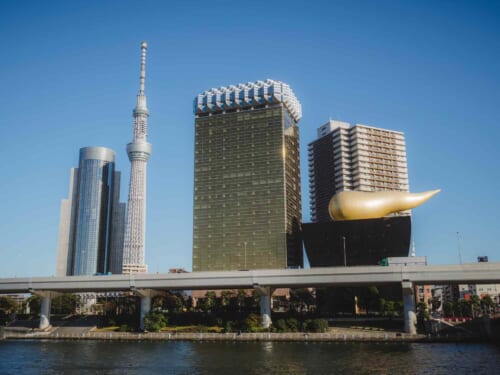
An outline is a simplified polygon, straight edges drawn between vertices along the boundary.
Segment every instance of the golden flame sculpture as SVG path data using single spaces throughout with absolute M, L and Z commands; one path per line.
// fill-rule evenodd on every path
M 331 218 L 336 221 L 380 218 L 390 214 L 414 208 L 424 203 L 436 194 L 440 192 L 440 189 L 418 193 L 412 193 L 396 191 L 378 191 L 374 192 L 344 191 L 340 192 L 334 195 L 330 201 L 328 209 Z

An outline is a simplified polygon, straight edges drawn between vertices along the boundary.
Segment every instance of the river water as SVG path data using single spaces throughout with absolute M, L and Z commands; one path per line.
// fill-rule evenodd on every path
M 401 343 L 352 343 L 258 342 L 135 342 L 24 340 L 15 341 L 5 340 L 0 342 L 0 374 L 230 374 L 234 375 L 251 374 L 451 374 L 500 374 L 500 347 L 488 344 L 468 343 L 437 344 Z

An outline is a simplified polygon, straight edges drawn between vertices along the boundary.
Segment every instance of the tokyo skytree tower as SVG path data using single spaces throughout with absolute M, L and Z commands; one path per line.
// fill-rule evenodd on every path
M 147 43 L 142 41 L 141 48 L 141 57 L 140 84 L 136 107 L 133 111 L 134 123 L 134 134 L 133 141 L 127 145 L 127 152 L 131 165 L 130 180 L 124 243 L 123 258 L 123 274 L 143 273 L 147 273 L 147 266 L 145 263 L 145 235 L 146 213 L 146 172 L 147 162 L 151 154 L 152 148 L 151 144 L 147 142 L 147 122 L 149 114 L 146 103 L 145 86 L 145 71 Z

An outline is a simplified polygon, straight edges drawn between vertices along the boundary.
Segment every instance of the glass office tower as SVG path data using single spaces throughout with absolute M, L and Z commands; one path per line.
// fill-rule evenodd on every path
M 85 147 L 80 150 L 79 167 L 71 171 L 69 199 L 62 201 L 58 261 L 56 273 L 58 276 L 67 275 L 90 275 L 110 272 L 121 273 L 117 265 L 112 263 L 113 258 L 121 258 L 121 252 L 123 245 L 124 204 L 119 204 L 119 172 L 115 172 L 115 151 L 102 147 Z
M 231 270 L 277 268 L 285 268 L 289 266 L 302 266 L 302 247 L 300 239 L 301 207 L 298 122 L 301 116 L 301 107 L 290 87 L 282 82 L 269 80 L 209 90 L 199 95 L 195 100 L 195 154 L 193 271 Z

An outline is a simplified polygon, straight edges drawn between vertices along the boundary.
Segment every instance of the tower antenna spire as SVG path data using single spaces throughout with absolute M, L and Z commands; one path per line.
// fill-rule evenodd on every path
M 141 59 L 140 78 L 140 82 L 139 95 L 144 95 L 145 87 L 146 66 L 146 58 L 147 44 L 144 40 L 141 44 Z

